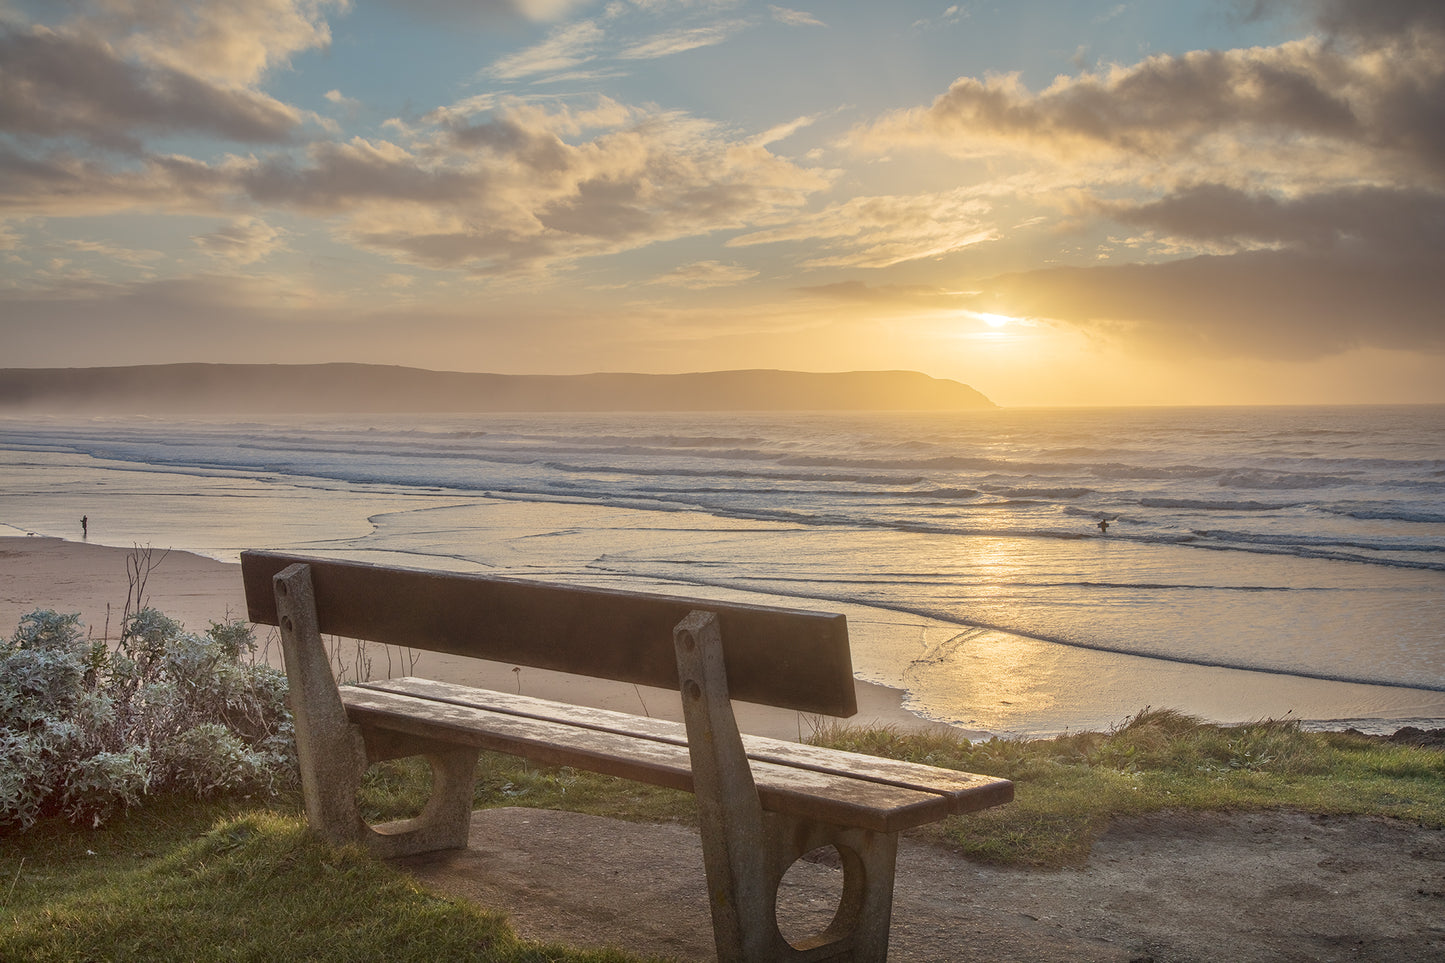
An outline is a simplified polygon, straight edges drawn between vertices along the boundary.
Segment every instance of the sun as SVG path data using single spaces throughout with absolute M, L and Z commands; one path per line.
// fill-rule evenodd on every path
M 1017 319 L 1005 315 L 982 312 L 968 312 L 971 316 L 994 328 L 1001 328 Z

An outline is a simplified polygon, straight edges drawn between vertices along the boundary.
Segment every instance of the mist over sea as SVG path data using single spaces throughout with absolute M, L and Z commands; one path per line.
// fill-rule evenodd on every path
M 0 418 L 0 529 L 78 539 L 80 516 L 89 515 L 91 541 L 180 548 L 230 561 L 250 547 L 691 594 L 756 593 L 849 612 L 859 676 L 907 690 L 910 707 L 932 718 L 994 732 L 1031 733 L 1104 725 L 1150 702 L 1246 719 L 1292 711 L 1307 718 L 1416 721 L 1445 715 L 1445 407 L 1014 410 L 941 413 L 636 414 L 268 417 L 266 421 Z

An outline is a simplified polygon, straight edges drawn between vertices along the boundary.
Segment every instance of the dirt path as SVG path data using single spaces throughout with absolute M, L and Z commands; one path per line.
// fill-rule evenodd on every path
M 1288 961 L 1445 961 L 1445 834 L 1390 820 L 1271 814 L 1168 814 L 1120 821 L 1100 840 L 1083 870 L 1043 871 L 982 867 L 925 844 L 902 841 L 890 952 L 893 963 L 960 961 L 1150 961 L 1154 963 Z M 583 946 L 613 946 L 685 960 L 713 959 L 697 835 L 686 827 L 632 824 L 568 813 L 513 808 L 477 812 L 467 852 L 412 858 L 404 863 L 420 880 L 441 891 L 505 910 L 524 937 Z M 840 870 L 801 862 L 790 873 L 783 911 L 819 924 L 832 913 Z

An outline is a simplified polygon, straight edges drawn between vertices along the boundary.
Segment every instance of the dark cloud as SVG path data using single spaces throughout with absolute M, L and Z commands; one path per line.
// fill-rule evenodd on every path
M 1436 0 L 1256 0 L 1248 12 L 1249 16 L 1258 18 L 1283 10 L 1301 14 L 1321 29 L 1337 37 L 1374 38 L 1424 31 L 1445 34 L 1445 5 Z
M 286 143 L 302 120 L 298 112 L 274 99 L 244 88 L 222 87 L 170 67 L 126 61 L 105 44 L 40 29 L 29 31 L 0 28 L 0 132 L 46 138 L 77 137 L 97 145 L 140 153 L 141 145 L 136 133 L 204 133 L 242 142 Z
M 286 156 L 271 157 L 245 170 L 237 178 L 238 186 L 258 202 L 270 205 L 284 205 L 315 212 L 338 212 L 371 202 L 402 202 L 431 205 L 465 204 L 475 199 L 487 187 L 487 176 L 475 170 L 425 167 L 413 156 L 393 147 L 389 149 L 359 141 L 346 144 L 320 143 L 312 147 L 305 162 L 297 162 Z
M 575 193 L 538 212 L 538 220 L 548 228 L 568 234 L 613 239 L 636 237 L 654 229 L 654 216 L 642 191 L 643 185 L 636 180 L 591 179 L 579 183 Z
M 1316 250 L 1351 250 L 1362 256 L 1412 260 L 1424 258 L 1439 262 L 1445 249 L 1445 195 L 1422 189 L 1397 189 L 1377 187 L 1349 187 L 1330 192 L 1282 198 L 1267 194 L 1252 194 L 1222 185 L 1195 185 L 1155 201 L 1137 204 L 1109 203 L 1099 208 L 1121 222 L 1158 231 L 1175 238 L 1232 243 L 1242 246 L 1273 244 Z
M 1250 193 L 1218 185 L 1198 185 L 1148 203 L 1102 205 L 1115 220 L 1159 232 L 1172 241 L 1191 241 L 1247 249 L 1228 256 L 1202 257 L 1160 264 L 1049 270 L 1002 278 L 988 288 L 1015 309 L 1089 326 L 1108 321 L 1132 322 L 1148 340 L 1212 354 L 1293 359 L 1321 357 L 1360 347 L 1445 351 L 1445 194 L 1419 188 L 1354 187 L 1289 197 Z
M 1174 353 L 1293 360 L 1315 359 L 1362 347 L 1445 352 L 1445 276 L 1436 257 L 1405 262 L 1276 251 L 1253 251 L 1227 256 L 1200 257 L 1170 262 L 1095 268 L 1057 268 L 1003 276 L 982 283 L 988 294 L 981 307 L 1003 313 L 1046 318 L 1104 331 L 1128 327 L 1130 337 Z
M 1332 29 L 1333 40 L 1307 40 L 1271 47 L 1152 56 L 1134 65 L 1060 79 L 1039 93 L 1029 91 L 1014 77 L 960 78 L 928 108 L 895 114 L 858 137 L 885 150 L 896 137 L 967 151 L 981 145 L 1002 143 L 1072 159 L 1087 150 L 1124 152 L 1149 163 L 1185 165 L 1197 159 L 1197 148 L 1206 141 L 1267 163 L 1273 154 L 1285 159 L 1299 137 L 1312 137 L 1362 154 L 1358 162 L 1378 169 L 1408 167 L 1409 175 L 1445 183 L 1445 2 L 1346 2 L 1335 0 L 1312 8 L 1318 22 Z
M 0 211 L 23 214 L 32 213 L 51 215 L 102 214 L 141 205 L 211 211 L 232 186 L 223 174 L 200 162 L 177 156 L 145 158 L 139 165 L 117 168 L 98 160 L 55 150 L 37 158 L 0 146 Z
M 506 155 L 538 171 L 557 172 L 566 169 L 571 162 L 567 145 L 551 131 L 530 130 L 519 123 L 505 118 L 485 122 L 449 124 L 448 129 L 452 140 L 457 147 L 485 149 L 499 155 Z
M 1198 51 L 1179 56 L 1159 56 L 1114 73 L 1082 76 L 1035 95 L 1010 78 L 961 78 L 927 110 L 924 123 L 941 134 L 970 138 L 982 135 L 1018 139 L 1067 152 L 1085 142 L 1145 154 L 1176 154 L 1187 149 L 1192 140 L 1224 130 L 1246 128 L 1287 128 L 1295 132 L 1344 137 L 1357 136 L 1360 121 L 1342 93 L 1322 87 L 1311 64 L 1293 56 L 1234 51 Z

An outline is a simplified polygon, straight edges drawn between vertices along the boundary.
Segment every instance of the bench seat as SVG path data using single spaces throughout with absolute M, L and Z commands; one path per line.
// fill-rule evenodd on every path
M 365 731 L 382 730 L 523 756 L 547 764 L 578 768 L 685 791 L 694 791 L 686 727 L 681 723 L 425 679 L 410 677 L 342 687 L 340 691 L 349 719 Z M 984 809 L 1008 801 L 1013 791 L 1009 781 L 969 773 L 744 734 L 742 738 L 763 809 L 891 834 L 955 815 Z M 375 762 L 392 754 L 380 739 L 367 752 Z
M 886 960 L 899 833 L 926 823 L 1007 803 L 1014 789 L 1008 780 L 739 733 L 731 700 L 845 718 L 857 712 L 846 623 L 843 615 L 466 574 L 434 572 L 265 552 L 245 552 L 241 560 L 250 619 L 280 628 L 308 822 L 314 831 L 337 844 L 355 843 L 388 857 L 467 846 L 478 753 L 491 750 L 694 793 L 718 958 L 726 963 L 878 963 Z M 681 699 L 682 723 L 413 677 L 337 687 L 324 636 L 338 636 L 675 690 Z M 826 846 L 836 851 L 844 876 L 836 915 L 821 932 L 791 941 L 777 927 L 776 897 L 784 875 L 797 859 Z M 425 756 L 432 773 L 432 793 L 418 817 L 377 826 L 365 823 L 356 796 L 368 765 L 407 756 Z

